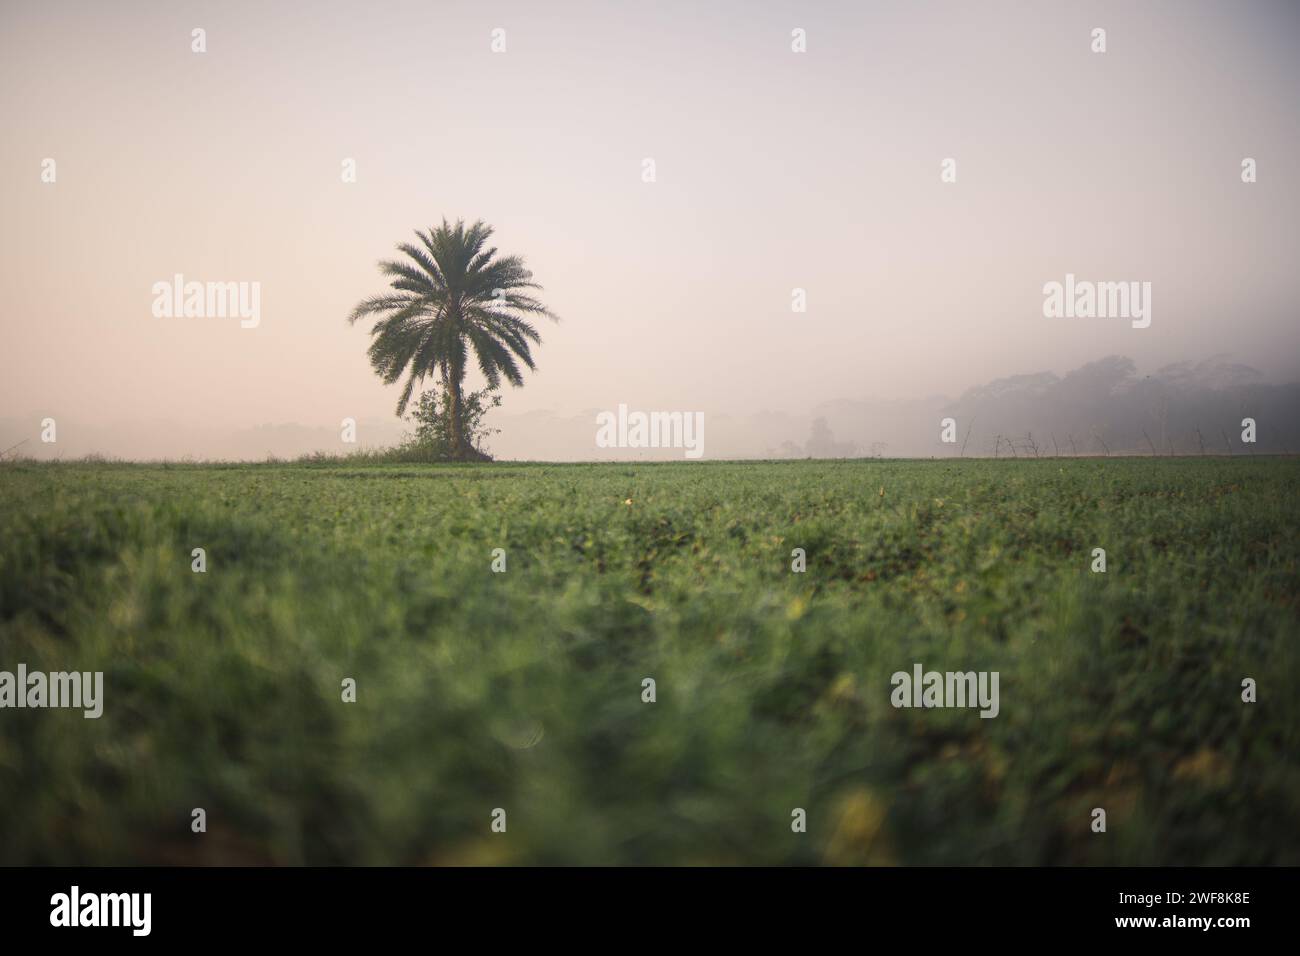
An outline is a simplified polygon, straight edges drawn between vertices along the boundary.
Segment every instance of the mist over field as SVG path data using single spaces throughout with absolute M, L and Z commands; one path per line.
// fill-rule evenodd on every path
M 1148 375 L 1139 374 L 1131 360 L 1113 355 L 1060 375 L 1050 372 L 1009 377 L 969 389 L 958 396 L 894 401 L 842 399 L 803 409 L 767 409 L 750 413 L 706 413 L 705 457 L 727 459 L 994 456 L 1041 455 L 1293 453 L 1300 450 L 1300 384 L 1268 384 L 1256 370 L 1222 357 L 1165 366 Z M 28 457 L 46 459 L 101 455 L 109 458 L 259 460 L 321 453 L 342 455 L 356 447 L 342 443 L 340 428 L 269 423 L 242 430 L 187 426 L 161 418 L 152 422 L 96 426 L 62 423 L 58 445 L 41 444 L 33 419 L 0 419 L 0 450 L 28 437 L 18 450 Z M 597 410 L 568 416 L 545 410 L 513 414 L 503 409 L 488 415 L 487 427 L 500 430 L 486 441 L 494 456 L 507 461 L 670 460 L 684 457 L 677 449 L 600 449 L 594 444 Z M 381 418 L 358 422 L 358 444 L 363 448 L 392 447 L 411 431 L 409 423 Z M 1241 420 L 1247 415 L 1265 423 L 1252 448 L 1240 443 Z M 949 415 L 957 422 L 958 443 L 942 443 L 939 423 Z

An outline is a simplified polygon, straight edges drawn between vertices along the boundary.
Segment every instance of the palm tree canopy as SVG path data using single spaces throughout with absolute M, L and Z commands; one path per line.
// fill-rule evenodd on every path
M 518 387 L 523 381 L 521 366 L 536 369 L 530 346 L 541 342 L 539 332 L 527 319 L 535 314 L 558 320 L 531 292 L 540 289 L 520 256 L 497 257 L 497 248 L 486 245 L 494 230 L 480 220 L 467 227 L 462 219 L 451 225 L 444 219 L 440 227 L 416 232 L 418 243 L 400 243 L 397 248 L 406 257 L 380 262 L 380 271 L 390 279 L 391 292 L 364 300 L 351 312 L 350 324 L 366 316 L 378 316 L 370 332 L 372 339 L 368 352 L 372 366 L 387 385 L 408 374 L 396 410 L 401 417 L 417 384 L 439 369 L 445 385 L 459 391 L 470 349 L 490 387 L 497 388 L 503 379 Z

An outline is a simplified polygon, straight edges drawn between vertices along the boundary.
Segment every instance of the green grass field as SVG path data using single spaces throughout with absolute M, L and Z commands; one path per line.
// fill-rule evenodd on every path
M 1300 459 L 1237 458 L 431 466 L 10 464 L 0 468 L 0 669 L 104 671 L 104 715 L 96 721 L 69 710 L 0 709 L 0 863 L 795 864 L 1300 864 Z M 894 709 L 889 675 L 924 668 L 1000 672 L 1000 714 L 990 720 L 969 709 Z M 1091 573 L 1092 548 L 1106 548 L 1108 572 Z M 791 549 L 806 549 L 807 572 L 791 573 Z M 206 549 L 207 573 L 191 572 L 191 549 Z M 194 807 L 207 810 L 207 833 L 190 832 Z M 1244 677 L 1258 681 L 1258 703 L 1241 701 Z M 792 809 L 807 810 L 807 833 L 791 832 Z M 1107 810 L 1107 832 L 1091 832 L 1093 807 Z M 493 809 L 507 810 L 507 832 L 491 832 Z M 493 548 L 506 549 L 507 572 L 492 573 Z M 356 680 L 356 703 L 341 700 L 343 678 Z M 641 701 L 645 677 L 656 680 L 657 701 Z

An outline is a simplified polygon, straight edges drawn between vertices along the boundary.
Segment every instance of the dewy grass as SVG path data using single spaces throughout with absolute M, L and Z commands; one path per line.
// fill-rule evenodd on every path
M 0 708 L 0 863 L 470 863 L 1195 864 L 1300 863 L 1300 632 L 1298 460 L 1222 459 L 421 466 L 352 461 L 236 466 L 17 463 L 0 467 L 0 671 L 103 673 L 101 718 L 68 709 Z M 996 718 L 969 707 L 893 706 L 891 674 L 933 672 L 999 675 Z M 1106 572 L 1093 572 L 1095 549 L 1105 549 Z

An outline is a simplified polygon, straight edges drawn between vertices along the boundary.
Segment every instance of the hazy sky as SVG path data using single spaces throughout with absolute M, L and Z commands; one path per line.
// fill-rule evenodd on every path
M 355 302 L 385 288 L 374 265 L 416 229 L 456 216 L 490 221 L 502 251 L 524 255 L 563 323 L 544 328 L 538 372 L 505 396 L 505 411 L 657 408 L 751 413 L 763 408 L 804 409 L 827 399 L 951 394 L 1004 374 L 1067 369 L 1112 352 L 1132 356 L 1142 369 L 1226 352 L 1278 381 L 1300 372 L 1297 233 L 1300 216 L 1300 3 L 1149 2 L 487 3 L 4 2 L 0 8 L 0 281 L 4 285 L 0 417 L 54 415 L 89 422 L 173 419 L 224 427 L 390 417 L 398 394 L 369 370 L 366 328 L 345 322 Z M 1042 285 L 1070 272 L 1083 279 L 1151 281 L 1153 322 L 1044 318 Z M 244 330 L 236 319 L 155 318 L 151 286 L 178 273 L 195 280 L 260 282 L 261 325 Z M 1242 158 L 1258 160 L 1258 183 L 1241 183 Z M 1092 28 L 1106 28 L 1107 53 L 1091 52 Z M 807 313 L 790 311 L 794 287 L 807 289 Z M 940 162 L 956 159 L 957 183 L 940 182 Z M 206 29 L 207 53 L 190 52 L 193 28 Z M 806 29 L 807 53 L 791 52 L 792 29 Z M 357 183 L 341 183 L 341 162 L 356 159 Z M 506 53 L 491 53 L 492 29 L 505 29 Z M 57 182 L 41 182 L 43 159 L 57 161 Z M 641 181 L 645 157 L 655 159 L 657 182 Z

